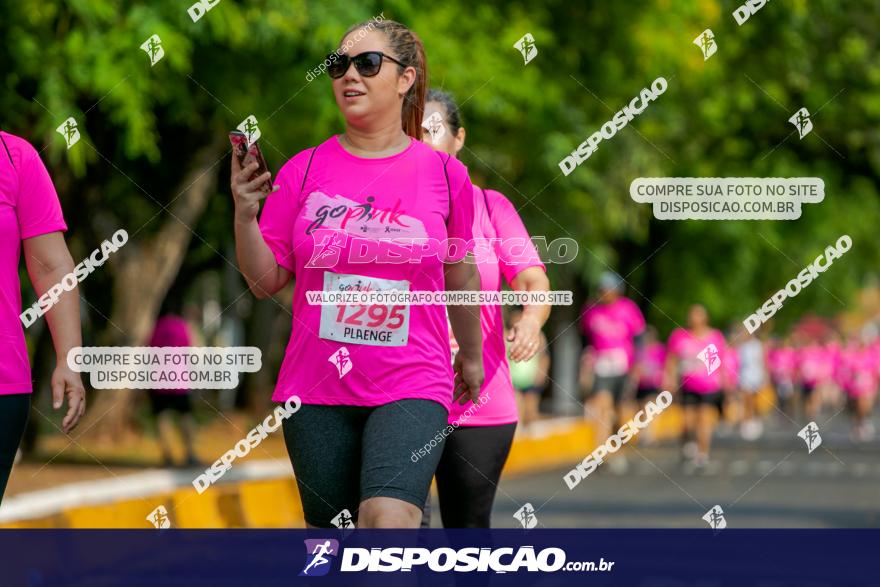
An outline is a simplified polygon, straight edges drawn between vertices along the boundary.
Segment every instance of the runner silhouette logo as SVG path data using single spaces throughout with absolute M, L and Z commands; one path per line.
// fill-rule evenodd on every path
M 525 529 L 530 529 L 535 527 L 538 521 L 535 515 L 535 511 L 531 503 L 526 503 L 512 516 L 518 520 Z
M 534 38 L 530 33 L 527 33 L 517 41 L 513 46 L 515 48 L 520 51 L 524 59 L 524 65 L 526 65 L 538 54 L 538 50 Z
M 306 576 L 313 577 L 326 575 L 331 569 L 333 559 L 339 554 L 339 545 L 337 540 L 331 539 L 304 539 L 307 554 L 306 563 L 299 576 Z
M 717 347 L 714 344 L 710 343 L 697 355 L 697 358 L 702 361 L 707 369 L 707 375 L 711 375 L 721 365 L 721 361 Z
M 162 59 L 165 54 L 161 39 L 158 35 L 153 34 L 139 47 L 146 52 L 150 59 L 151 67 L 155 65 L 158 61 Z
M 726 528 L 727 524 L 723 511 L 720 505 L 716 505 L 706 513 L 702 518 L 702 519 L 708 523 L 713 530 L 717 532 Z
M 692 42 L 699 47 L 704 57 L 704 61 L 708 60 L 711 56 L 715 54 L 717 50 L 717 46 L 714 35 L 711 29 L 706 29 Z
M 355 527 L 352 516 L 348 509 L 343 509 L 338 515 L 331 520 L 331 524 L 341 529 L 350 529 Z
M 802 139 L 813 129 L 813 125 L 811 121 L 809 111 L 805 108 L 800 108 L 793 116 L 788 119 L 796 128 L 799 134 L 799 138 Z
M 445 136 L 446 132 L 443 117 L 439 112 L 433 112 L 430 116 L 425 118 L 421 126 L 426 129 L 430 134 L 432 143 L 437 143 Z
M 805 441 L 808 449 L 808 454 L 812 453 L 814 450 L 822 444 L 822 439 L 817 425 L 813 420 L 796 434 Z

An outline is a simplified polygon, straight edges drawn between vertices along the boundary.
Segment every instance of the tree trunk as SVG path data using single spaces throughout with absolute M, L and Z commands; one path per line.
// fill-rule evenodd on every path
M 180 195 L 166 208 L 169 212 L 160 230 L 150 237 L 145 238 L 142 233 L 132 238 L 134 231 L 130 232 L 130 241 L 113 256 L 113 308 L 102 344 L 121 346 L 143 346 L 148 342 L 162 302 L 177 275 L 194 232 L 191 228 L 197 224 L 211 196 L 216 192 L 217 174 L 215 167 L 221 146 L 216 142 L 199 151 L 194 158 L 195 165 L 186 175 L 181 184 Z M 85 421 L 80 426 L 91 434 L 118 442 L 131 432 L 130 423 L 136 401 L 147 390 L 101 390 L 92 393 Z

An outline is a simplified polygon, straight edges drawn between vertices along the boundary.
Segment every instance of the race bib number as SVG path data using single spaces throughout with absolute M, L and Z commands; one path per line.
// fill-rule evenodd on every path
M 409 323 L 409 305 L 376 305 L 350 304 L 333 306 L 327 305 L 321 306 L 321 312 L 319 336 L 325 339 L 348 343 L 378 346 L 404 346 L 408 343 Z M 409 280 L 392 280 L 349 274 L 340 274 L 324 271 L 324 292 L 386 291 L 392 290 L 409 291 Z
M 597 356 L 594 369 L 597 376 L 610 377 L 624 375 L 627 371 L 627 355 L 625 349 L 607 349 L 605 350 L 597 351 Z

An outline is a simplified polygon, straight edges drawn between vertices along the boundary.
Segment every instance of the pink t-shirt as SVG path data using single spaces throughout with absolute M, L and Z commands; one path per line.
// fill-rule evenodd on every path
M 645 320 L 637 305 L 629 298 L 621 297 L 610 303 L 596 303 L 587 308 L 582 314 L 581 325 L 583 331 L 591 342 L 595 355 L 594 369 L 597 376 L 615 376 L 624 375 L 634 364 L 634 345 L 633 338 L 645 329 Z
M 662 385 L 663 374 L 666 357 L 666 350 L 664 345 L 660 342 L 655 342 L 644 347 L 636 352 L 636 363 L 639 367 L 639 378 L 638 387 L 642 389 L 659 389 Z
M 421 141 L 413 140 L 403 152 L 388 157 L 371 159 L 358 157 L 344 150 L 335 135 L 317 147 L 300 152 L 282 167 L 274 181 L 281 189 L 268 196 L 259 221 L 263 236 L 279 264 L 296 275 L 292 306 L 292 331 L 272 399 L 281 402 L 297 394 L 304 404 L 375 406 L 403 399 L 430 399 L 450 408 L 453 382 L 445 307 L 438 305 L 327 306 L 309 305 L 305 292 L 390 290 L 437 291 L 445 290 L 443 255 L 424 255 L 419 262 L 370 262 L 368 252 L 386 244 L 378 239 L 461 239 L 472 244 L 473 190 L 466 167 L 454 158 L 438 153 Z
M 182 317 L 170 314 L 167 314 L 160 317 L 157 321 L 150 339 L 148 346 L 157 347 L 188 347 L 192 345 L 188 324 Z M 164 394 L 185 394 L 190 391 L 186 389 L 154 389 L 151 393 Z M 182 367 L 179 371 L 182 371 L 188 367 Z
M 726 373 L 723 364 L 730 359 L 724 338 L 720 331 L 711 329 L 699 339 L 683 328 L 677 328 L 671 334 L 667 344 L 667 352 L 678 359 L 678 371 L 682 390 L 697 393 L 712 393 L 720 390 L 722 386 L 722 375 Z M 717 355 L 709 352 L 706 358 L 708 365 L 698 357 L 710 344 L 714 344 Z
M 784 383 L 793 381 L 797 364 L 797 355 L 795 350 L 790 347 L 776 347 L 770 349 L 767 353 L 767 362 L 769 373 L 774 381 Z
M 492 190 L 482 190 L 474 185 L 474 207 L 475 211 L 474 238 L 502 239 L 493 245 L 494 253 L 484 246 L 475 247 L 474 251 L 481 282 L 481 289 L 487 291 L 500 291 L 502 277 L 510 284 L 518 273 L 529 267 L 545 268 L 515 207 L 503 194 Z M 459 420 L 459 426 L 488 426 L 512 423 L 518 421 L 518 413 L 507 359 L 501 306 L 497 305 L 484 305 L 479 309 L 483 340 L 483 356 L 485 379 L 480 392 L 481 397 L 488 399 L 476 406 L 469 402 L 463 405 L 453 403 L 449 415 L 449 424 Z M 519 239 L 523 246 L 501 246 L 505 243 L 513 243 L 513 239 Z M 470 409 L 470 415 L 464 415 Z
M 841 386 L 849 396 L 856 397 L 876 394 L 878 384 L 878 355 L 872 347 L 861 347 L 852 345 L 844 348 L 840 354 L 840 365 L 838 373 L 838 379 Z
M 833 377 L 835 369 L 835 357 L 832 349 L 814 343 L 797 350 L 797 365 L 799 378 L 802 383 L 815 386 L 830 381 Z
M 21 286 L 19 279 L 19 265 L 22 240 L 49 233 L 67 230 L 56 191 L 50 177 L 36 150 L 23 138 L 0 131 L 3 141 L 0 145 L 0 342 L 5 352 L 0 364 L 0 395 L 32 393 L 31 373 L 22 322 L 19 316 L 22 311 Z

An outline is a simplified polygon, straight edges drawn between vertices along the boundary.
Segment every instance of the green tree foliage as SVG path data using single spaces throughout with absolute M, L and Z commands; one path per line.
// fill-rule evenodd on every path
M 423 38 L 429 58 L 431 86 L 451 90 L 461 103 L 469 140 L 461 156 L 478 184 L 502 191 L 516 204 L 533 234 L 576 238 L 582 248 L 575 264 L 550 269 L 557 288 L 572 287 L 583 295 L 599 272 L 609 265 L 626 275 L 638 301 L 664 332 L 683 321 L 688 303 L 705 302 L 717 323 L 739 322 L 844 232 L 853 238 L 853 251 L 778 315 L 783 327 L 807 312 L 838 313 L 879 261 L 874 231 L 878 219 L 877 174 L 880 163 L 880 60 L 876 57 L 880 6 L 866 0 L 769 3 L 740 27 L 732 16 L 737 3 L 717 0 L 605 2 L 548 0 L 544 2 L 360 2 L 287 0 L 221 1 L 195 23 L 181 1 L 113 2 L 108 0 L 23 2 L 3 1 L 0 53 L 4 91 L 0 99 L 3 128 L 28 138 L 41 149 L 59 188 L 70 226 L 69 239 L 77 259 L 120 226 L 132 235 L 129 254 L 137 254 L 138 244 L 172 222 L 171 205 L 186 192 L 196 153 L 210 150 L 217 187 L 192 225 L 179 280 L 188 284 L 205 271 L 222 271 L 234 263 L 226 133 L 252 113 L 259 120 L 264 151 L 273 170 L 299 151 L 343 129 L 325 74 L 308 83 L 305 75 L 337 46 L 348 26 L 379 14 L 408 24 Z M 631 201 L 628 187 L 635 178 L 655 176 L 816 176 L 825 180 L 826 200 L 805 207 L 801 219 L 784 222 L 656 221 L 649 206 Z M 668 79 L 668 90 L 570 175 L 563 177 L 557 163 L 660 75 Z M 92 276 L 84 287 L 95 329 L 110 329 L 114 271 Z M 83 140 L 69 151 L 54 129 L 69 115 L 78 119 Z M 814 132 L 800 141 L 787 119 L 803 105 L 813 114 Z M 139 45 L 154 33 L 160 36 L 166 56 L 152 68 Z M 692 41 L 707 27 L 713 30 L 719 51 L 706 62 Z M 540 54 L 526 66 L 513 45 L 526 32 L 534 36 Z

